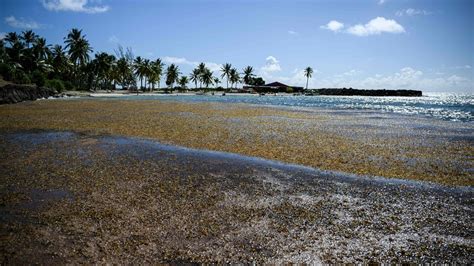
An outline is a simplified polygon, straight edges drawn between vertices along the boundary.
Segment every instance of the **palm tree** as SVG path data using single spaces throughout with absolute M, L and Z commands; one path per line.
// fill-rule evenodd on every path
M 22 32 L 22 36 L 20 37 L 25 43 L 28 49 L 30 48 L 30 44 L 35 42 L 35 40 L 39 37 L 31 30 L 27 30 L 29 31 L 24 31 Z
M 116 63 L 114 72 L 115 72 L 117 82 L 123 87 L 121 88 L 128 88 L 134 82 L 132 66 L 128 63 L 128 61 L 125 57 L 121 57 Z
M 43 38 L 37 38 L 34 43 L 32 49 L 36 58 L 36 60 L 45 60 L 50 53 L 49 47 L 50 46 L 46 44 L 46 40 Z
M 202 81 L 205 85 L 207 90 L 210 87 L 208 86 L 214 82 L 213 72 L 211 71 L 207 68 L 205 68 L 203 72 L 201 78 L 202 76 Z
M 226 77 L 227 79 L 227 90 L 229 86 L 228 85 L 230 76 L 230 72 L 232 68 L 232 65 L 228 63 L 227 63 L 223 65 L 221 69 L 222 74 L 221 76 L 222 78 Z
M 188 82 L 188 77 L 186 76 L 182 76 L 179 80 L 178 82 L 182 90 L 185 90 L 186 89 L 186 85 Z
M 143 70 L 143 61 L 142 57 L 139 56 L 135 58 L 133 67 L 134 71 L 134 73 L 140 80 L 140 89 L 144 88 L 143 87 L 143 79 L 144 73 L 142 72 Z
M 203 80 L 202 76 L 204 75 L 206 68 L 205 64 L 202 62 L 198 65 L 197 69 L 198 67 L 199 72 L 200 88 L 202 87 Z
M 150 75 L 151 77 L 151 61 L 148 59 L 144 59 L 142 66 L 142 71 L 145 81 L 145 87 L 144 91 L 147 87 L 147 79 L 149 80 Z
M 26 50 L 25 56 L 22 61 L 23 68 L 24 66 L 25 71 L 30 71 L 39 70 L 44 73 L 53 71 L 52 67 L 47 60 L 50 56 L 51 52 L 48 45 L 46 44 L 46 40 L 43 38 L 37 38 L 33 44 L 32 48 Z
M 85 35 L 82 37 L 82 31 L 75 28 L 72 28 L 65 39 L 66 47 L 68 49 L 68 53 L 73 64 L 74 68 L 74 78 L 77 79 L 77 75 L 78 67 L 84 66 L 89 60 L 89 52 L 92 52 L 92 48 L 90 46 L 89 42 L 85 39 Z
M 66 54 L 61 45 L 56 45 L 51 49 L 50 63 L 53 67 L 55 75 L 58 77 L 62 75 L 66 70 L 68 62 L 68 58 L 67 58 Z
M 89 42 L 85 39 L 85 35 L 82 37 L 82 31 L 75 28 L 73 28 L 68 34 L 65 40 L 66 45 L 65 48 L 69 49 L 68 52 L 70 56 L 71 60 L 75 66 L 84 64 L 88 62 L 89 58 L 89 52 L 92 52 L 92 48 L 90 46 Z
M 4 40 L 10 44 L 10 47 L 12 47 L 17 43 L 19 42 L 19 37 L 17 33 L 15 32 L 11 32 L 7 34 L 6 33 Z
M 152 87 L 152 92 L 154 89 L 155 83 L 158 82 L 158 88 L 159 90 L 161 77 L 163 70 L 164 65 L 162 62 L 160 58 L 158 58 L 153 62 L 151 63 L 150 70 L 151 70 L 149 78 L 149 82 L 151 83 Z
M 313 69 L 312 68 L 308 66 L 306 69 L 305 67 L 304 74 L 307 79 L 306 86 L 306 91 L 308 88 L 308 84 L 309 78 L 311 78 L 313 73 Z
M 217 89 L 219 82 L 220 84 L 220 81 L 218 77 L 215 77 L 213 81 L 214 84 Z
M 243 80 L 245 84 L 250 84 L 252 83 L 252 79 L 254 75 L 253 72 L 253 67 L 249 66 L 248 66 L 242 70 L 244 75 Z
M 174 84 L 177 80 L 180 74 L 178 66 L 174 65 L 176 64 L 170 64 L 172 65 L 168 66 L 166 73 L 166 83 L 171 90 L 173 90 Z
M 10 48 L 6 46 L 5 51 L 10 61 L 14 62 L 14 68 L 18 67 L 22 68 L 23 66 L 19 63 L 21 63 L 23 58 L 24 58 L 24 45 L 20 40 L 18 34 L 15 32 L 11 32 L 7 34 L 6 35 L 4 39 L 4 40 L 9 43 Z
M 238 72 L 237 69 L 233 68 L 230 71 L 230 78 L 229 78 L 231 82 L 231 87 L 234 87 L 232 86 L 240 81 L 240 77 Z
M 195 83 L 195 87 L 197 91 L 197 84 L 199 80 L 200 82 L 200 70 L 198 68 L 194 68 L 196 69 L 193 69 L 190 75 L 190 80 Z
M 95 57 L 95 65 L 96 63 L 95 69 L 98 79 L 99 83 L 101 83 L 100 87 L 104 88 L 108 88 L 109 87 L 109 83 L 112 78 L 111 77 L 111 73 L 113 65 L 115 61 L 115 56 L 102 52 L 103 53 L 96 54 Z

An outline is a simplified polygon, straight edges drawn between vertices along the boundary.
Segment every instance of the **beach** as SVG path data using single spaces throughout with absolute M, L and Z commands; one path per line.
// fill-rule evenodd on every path
M 230 265 L 439 264 L 474 265 L 474 64 L 472 54 L 472 22 L 474 1 L 350 1 L 250 1 L 139 1 L 53 0 L 31 1 L 2 0 L 0 11 L 5 22 L 0 25 L 0 265 L 44 264 L 49 265 Z
M 468 263 L 472 258 L 472 190 L 418 182 L 366 177 L 324 171 L 239 155 L 181 148 L 143 139 L 47 131 L 2 134 L 0 149 L 12 151 L 2 154 L 0 166 L 2 173 L 1 208 L 2 226 L 0 230 L 2 237 L 0 249 L 4 255 L 3 263 L 26 263 L 31 260 L 50 264 L 103 262 L 114 263 L 156 263 L 179 264 L 196 262 L 201 263 L 310 263 L 411 262 Z
M 105 262 L 112 263 L 275 263 L 446 262 L 469 263 L 472 259 L 472 200 L 473 138 L 470 124 L 379 112 L 333 110 L 320 108 L 300 109 L 212 102 L 186 102 L 89 98 L 47 100 L 0 106 L 0 159 L 2 238 L 0 249 L 5 263 L 26 263 L 25 258 L 52 264 Z

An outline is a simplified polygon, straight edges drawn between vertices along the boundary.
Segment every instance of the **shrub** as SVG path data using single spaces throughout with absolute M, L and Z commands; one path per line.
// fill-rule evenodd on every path
M 63 82 L 61 80 L 57 79 L 53 79 L 51 80 L 47 80 L 45 83 L 45 87 L 51 88 L 55 89 L 59 93 L 64 91 L 65 90 L 65 86 Z
M 9 65 L 5 63 L 1 63 L 0 66 L 0 75 L 2 75 L 4 80 L 11 81 L 13 78 L 13 70 Z
M 41 71 L 37 70 L 33 71 L 33 72 L 31 76 L 31 81 L 39 87 L 40 87 L 44 86 L 45 82 L 45 76 Z
M 63 81 L 64 86 L 66 90 L 74 90 L 74 86 L 72 82 L 68 81 Z
M 293 88 L 289 87 L 286 89 L 286 93 L 293 93 L 294 92 Z
M 11 81 L 17 84 L 30 84 L 31 82 L 31 81 L 28 75 L 23 71 L 19 69 L 18 69 L 11 71 L 13 72 Z

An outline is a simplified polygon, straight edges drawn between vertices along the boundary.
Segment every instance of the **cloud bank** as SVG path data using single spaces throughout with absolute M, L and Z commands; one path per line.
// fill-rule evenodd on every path
M 474 88 L 474 79 L 455 74 L 436 73 L 436 75 L 426 75 L 423 71 L 407 66 L 393 73 L 368 75 L 365 75 L 365 71 L 355 69 L 351 69 L 340 73 L 323 77 L 318 69 L 314 69 L 313 77 L 309 79 L 309 88 L 321 88 L 350 87 L 362 89 L 410 89 L 421 90 L 426 92 L 463 91 L 472 91 Z M 306 86 L 306 78 L 304 75 L 304 69 L 295 69 L 288 75 L 282 75 L 280 72 L 281 68 L 277 59 L 273 56 L 268 56 L 265 62 L 265 65 L 260 68 L 258 73 L 267 83 L 275 81 L 279 81 L 292 86 Z M 278 68 L 271 68 L 276 71 L 268 71 L 268 64 L 278 63 Z M 470 65 L 467 65 L 463 68 L 469 69 Z

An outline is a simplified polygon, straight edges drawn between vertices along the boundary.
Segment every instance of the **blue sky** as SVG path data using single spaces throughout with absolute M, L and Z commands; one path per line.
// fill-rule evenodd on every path
M 413 0 L 336 0 L 330 1 L 290 0 L 286 1 L 254 0 L 123 0 L 2 0 L 0 4 L 0 37 L 8 32 L 32 29 L 53 44 L 62 43 L 65 35 L 73 27 L 83 29 L 95 52 L 102 51 L 113 52 L 118 44 L 132 48 L 135 54 L 152 59 L 159 57 L 168 63 L 177 63 L 185 75 L 199 62 L 204 62 L 216 72 L 221 64 L 228 62 L 240 69 L 250 64 L 268 82 L 276 80 L 293 85 L 302 85 L 306 82 L 301 70 L 310 65 L 315 71 L 309 87 L 341 87 L 403 89 L 418 89 L 429 91 L 474 92 L 474 1 L 450 0 L 417 1 Z

